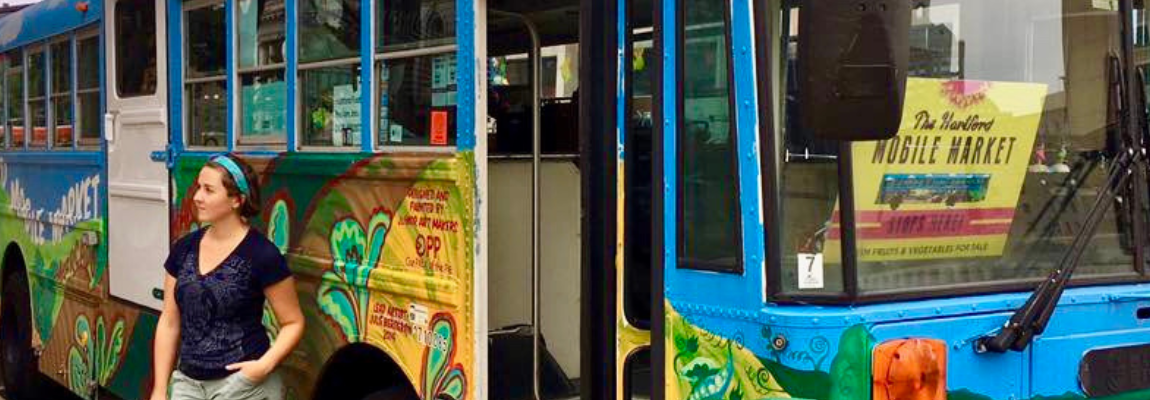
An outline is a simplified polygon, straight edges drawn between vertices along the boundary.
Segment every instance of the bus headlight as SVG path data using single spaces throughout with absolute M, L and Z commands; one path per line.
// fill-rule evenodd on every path
M 943 400 L 947 399 L 946 384 L 947 349 L 945 342 L 933 339 L 919 339 L 914 338 L 886 341 L 875 348 L 872 369 L 872 400 Z

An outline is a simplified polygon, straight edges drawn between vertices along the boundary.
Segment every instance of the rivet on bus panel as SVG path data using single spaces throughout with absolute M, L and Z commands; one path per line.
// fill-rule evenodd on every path
M 787 347 L 788 341 L 784 335 L 780 334 L 771 339 L 771 344 L 772 348 L 776 351 L 781 351 Z

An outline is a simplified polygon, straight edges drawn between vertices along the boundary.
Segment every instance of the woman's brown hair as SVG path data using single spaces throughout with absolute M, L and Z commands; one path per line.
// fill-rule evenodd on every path
M 248 184 L 249 193 L 245 195 L 240 189 L 230 172 L 223 166 L 213 161 L 209 160 L 205 165 L 213 168 L 221 173 L 223 186 L 226 190 L 229 197 L 237 197 L 241 199 L 239 210 L 240 215 L 246 219 L 250 219 L 260 214 L 261 210 L 261 205 L 258 176 L 250 165 L 232 153 L 228 153 L 221 156 L 228 158 L 240 167 Z

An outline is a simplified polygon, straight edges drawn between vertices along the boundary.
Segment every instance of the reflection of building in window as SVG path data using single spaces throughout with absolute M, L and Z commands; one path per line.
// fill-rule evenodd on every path
M 909 72 L 912 76 L 933 77 L 960 77 L 960 71 L 952 69 L 952 61 L 955 56 L 953 47 L 954 35 L 948 26 L 942 24 L 912 25 L 909 39 L 910 47 Z
M 300 59 L 304 62 L 309 62 L 358 56 L 360 40 L 359 36 L 360 28 L 359 14 L 360 4 L 358 0 L 303 0 L 299 11 L 300 25 Z
M 258 31 L 258 52 L 261 65 L 283 62 L 284 58 L 285 28 L 284 29 L 285 8 L 283 0 L 269 0 L 259 13 L 260 25 Z
M 385 0 L 380 2 L 380 47 L 385 52 L 416 48 L 426 48 L 454 43 L 455 29 L 455 0 Z

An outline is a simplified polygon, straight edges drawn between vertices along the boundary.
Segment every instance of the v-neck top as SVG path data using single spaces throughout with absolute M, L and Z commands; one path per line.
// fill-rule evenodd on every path
M 289 277 L 291 273 L 278 247 L 252 227 L 237 246 L 213 269 L 205 274 L 199 270 L 199 248 L 207 227 L 185 235 L 174 244 L 165 265 L 167 272 L 176 279 L 175 299 L 180 311 L 179 370 L 189 377 L 199 380 L 219 379 L 232 374 L 226 368 L 228 364 L 258 359 L 270 348 L 270 341 L 262 324 L 265 300 L 264 289 Z

